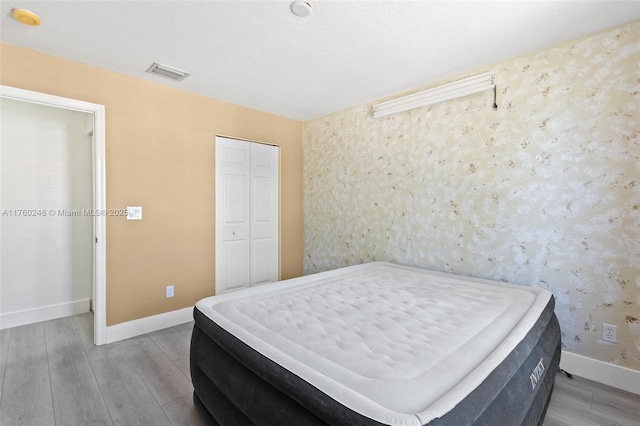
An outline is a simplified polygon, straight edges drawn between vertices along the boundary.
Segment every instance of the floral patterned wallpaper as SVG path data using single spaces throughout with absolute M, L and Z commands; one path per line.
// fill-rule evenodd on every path
M 384 118 L 372 119 L 370 103 L 307 122 L 304 127 L 304 269 L 306 274 L 370 261 L 381 260 L 520 284 L 537 285 L 554 292 L 557 312 L 562 328 L 564 349 L 581 355 L 640 370 L 640 139 L 640 21 L 618 28 L 523 56 L 444 81 L 487 71 L 496 73 L 499 110 L 492 110 L 493 95 L 491 91 Z M 602 322 L 618 325 L 618 343 L 614 345 L 602 341 Z

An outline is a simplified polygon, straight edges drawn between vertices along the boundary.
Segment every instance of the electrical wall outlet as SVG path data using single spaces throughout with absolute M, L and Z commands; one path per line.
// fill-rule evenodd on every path
M 172 285 L 166 287 L 166 298 L 169 298 L 174 297 L 174 286 Z
M 603 324 L 603 341 L 604 341 L 612 343 L 616 343 L 617 341 L 617 326 L 604 323 Z

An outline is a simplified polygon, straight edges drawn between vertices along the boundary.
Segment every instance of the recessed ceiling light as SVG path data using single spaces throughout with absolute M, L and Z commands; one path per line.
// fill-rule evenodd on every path
M 146 72 L 157 75 L 177 81 L 181 81 L 191 74 L 189 73 L 172 67 L 157 63 L 153 63 L 147 70 Z
M 28 10 L 13 8 L 12 11 L 13 18 L 26 25 L 33 26 L 39 26 L 41 22 L 39 17 L 34 13 Z
M 308 2 L 302 1 L 295 1 L 290 4 L 290 9 L 293 14 L 299 17 L 305 17 L 309 16 L 312 12 L 312 7 Z

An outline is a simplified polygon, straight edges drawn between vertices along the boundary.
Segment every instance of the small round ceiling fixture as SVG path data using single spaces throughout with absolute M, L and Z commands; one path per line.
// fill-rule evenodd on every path
M 13 16 L 17 21 L 30 26 L 39 26 L 41 22 L 39 17 L 34 13 L 28 10 L 15 8 L 11 10 Z
M 305 17 L 309 16 L 312 12 L 312 7 L 308 2 L 304 1 L 295 1 L 290 4 L 290 9 L 293 14 L 299 17 Z

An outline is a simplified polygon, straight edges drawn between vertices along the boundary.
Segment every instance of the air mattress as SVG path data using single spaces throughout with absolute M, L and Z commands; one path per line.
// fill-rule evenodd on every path
M 560 334 L 557 320 L 553 312 L 554 300 L 548 291 L 532 286 L 520 286 L 442 273 L 381 262 L 374 262 L 280 282 L 204 299 L 197 303 L 194 312 L 195 323 L 191 351 L 191 368 L 196 402 L 217 424 L 444 425 L 542 424 L 560 357 Z

